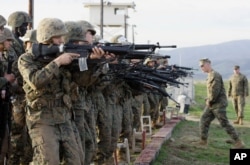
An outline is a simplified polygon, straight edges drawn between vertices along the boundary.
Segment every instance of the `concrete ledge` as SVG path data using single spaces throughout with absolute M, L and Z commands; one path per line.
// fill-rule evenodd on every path
M 164 143 L 167 140 L 171 137 L 173 129 L 177 124 L 178 123 L 183 120 L 182 116 L 181 118 L 174 118 L 172 119 L 161 128 L 160 128 L 158 132 L 153 135 L 151 141 L 146 147 L 140 154 L 136 159 L 134 162 L 134 165 L 150 165 L 155 159 L 158 154 L 161 147 Z

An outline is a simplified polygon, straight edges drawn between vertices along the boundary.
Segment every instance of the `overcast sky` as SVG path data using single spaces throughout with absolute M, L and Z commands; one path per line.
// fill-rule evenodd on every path
M 129 10 L 129 17 L 128 21 L 129 25 L 136 24 L 135 32 L 135 43 L 153 43 L 160 42 L 161 45 L 176 45 L 179 47 L 185 47 L 211 44 L 215 44 L 228 41 L 244 39 L 250 39 L 250 0 L 130 0 L 108 0 L 111 2 L 135 2 L 137 11 Z M 89 1 L 87 0 L 34 0 L 34 29 L 41 19 L 47 17 L 54 17 L 62 19 L 63 21 L 84 19 L 88 21 L 88 13 L 87 9 L 83 7 L 83 2 Z M 4 16 L 7 19 L 10 14 L 15 11 L 20 10 L 28 12 L 28 4 L 29 0 L 0 0 L 0 14 Z M 131 41 L 132 36 L 131 25 L 128 32 L 128 39 Z

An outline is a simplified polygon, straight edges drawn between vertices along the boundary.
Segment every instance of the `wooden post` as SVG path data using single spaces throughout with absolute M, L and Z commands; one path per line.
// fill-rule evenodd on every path
M 32 21 L 30 24 L 29 22 L 28 29 L 33 29 L 34 22 L 33 13 L 34 13 L 33 10 L 34 5 L 33 4 L 33 0 L 29 0 L 28 9 L 28 13 Z
M 166 112 L 167 111 L 163 110 L 163 123 L 165 126 L 166 122 Z
M 142 149 L 143 151 L 145 147 L 146 137 L 146 132 L 147 131 L 143 130 L 142 135 Z

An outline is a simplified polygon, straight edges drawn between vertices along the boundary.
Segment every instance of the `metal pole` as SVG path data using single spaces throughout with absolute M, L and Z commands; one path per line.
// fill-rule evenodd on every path
M 34 11 L 33 13 L 33 8 L 34 4 L 33 6 L 33 0 L 29 0 L 29 2 L 28 6 L 29 4 L 28 9 L 28 13 L 32 21 L 30 24 L 29 22 L 28 29 L 33 29 L 34 22 L 33 15 Z
M 103 17 L 103 9 L 104 7 L 103 0 L 101 0 L 101 4 L 100 17 L 100 35 L 102 39 L 103 37 L 103 21 L 104 23 L 103 19 L 104 15 Z
M 127 15 L 125 13 L 124 18 L 124 35 L 126 39 L 127 37 Z
M 132 25 L 132 43 L 135 43 L 134 32 L 135 34 L 134 29 L 135 25 Z

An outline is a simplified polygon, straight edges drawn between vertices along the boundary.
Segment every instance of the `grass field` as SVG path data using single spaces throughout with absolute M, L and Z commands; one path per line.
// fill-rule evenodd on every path
M 191 142 L 199 139 L 199 122 L 190 120 L 183 121 L 178 124 L 175 128 L 172 135 L 171 139 L 165 142 L 161 149 L 159 154 L 153 164 L 154 165 L 229 165 L 229 152 L 232 145 L 225 142 L 230 138 L 227 134 L 218 123 L 216 118 L 209 130 L 209 143 L 206 148 L 198 147 L 191 143 Z M 191 106 L 189 111 L 192 116 L 199 118 L 202 113 L 204 106 L 204 100 L 206 97 L 206 84 L 203 82 L 195 82 L 195 99 L 196 103 Z M 241 139 L 245 142 L 246 148 L 250 148 L 250 143 L 249 139 L 250 135 L 250 99 L 248 96 L 246 100 L 244 124 L 244 126 L 234 125 L 236 129 L 240 135 Z M 229 104 L 227 108 L 227 116 L 231 122 L 236 119 L 236 115 L 232 107 L 231 101 L 229 98 Z M 225 83 L 226 92 L 228 86 L 228 82 Z

